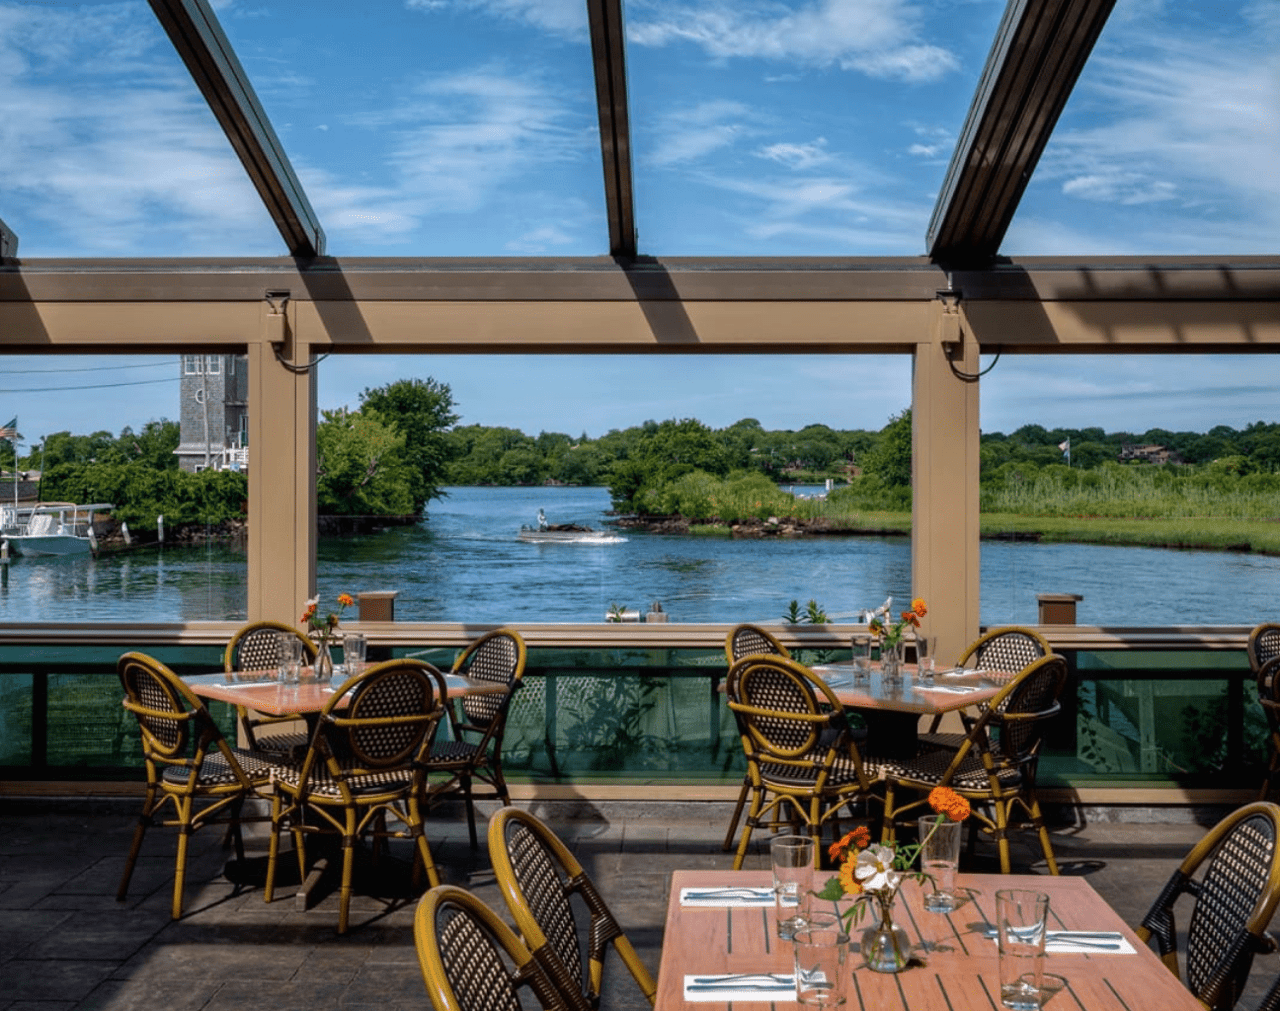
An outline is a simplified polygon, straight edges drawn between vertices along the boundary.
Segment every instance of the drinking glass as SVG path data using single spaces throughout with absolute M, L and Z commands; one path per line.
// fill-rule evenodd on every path
M 848 989 L 845 968 L 848 959 L 849 937 L 839 916 L 833 913 L 819 912 L 810 914 L 795 927 L 794 938 L 796 998 L 801 1005 L 829 1008 L 846 1004 Z
M 871 657 L 871 637 L 867 635 L 854 635 L 851 639 L 851 647 L 853 670 L 853 679 L 855 684 L 866 684 L 869 680 Z
M 936 636 L 930 636 L 916 635 L 916 641 L 917 667 L 919 679 L 925 684 L 933 684 L 935 674 L 937 641 Z
M 363 671 L 366 658 L 366 640 L 363 634 L 357 633 L 345 633 L 343 640 L 343 664 L 345 672 L 348 677 L 355 677 Z
M 1014 1011 L 1039 1011 L 1042 1005 L 1042 986 L 1049 899 L 1046 894 L 1022 889 L 997 890 L 996 897 L 997 932 L 1001 1003 Z
M 302 658 L 302 644 L 299 638 L 292 632 L 280 632 L 277 637 L 279 662 L 278 672 L 280 681 L 291 684 L 299 683 Z
M 791 940 L 797 926 L 804 922 L 804 917 L 813 883 L 814 859 L 814 846 L 812 838 L 796 835 L 785 835 L 774 837 L 770 845 L 775 897 L 777 932 L 780 939 Z
M 951 821 L 944 815 L 920 816 L 918 823 L 919 838 L 921 842 L 920 860 L 922 870 L 933 877 L 933 890 L 925 895 L 924 904 L 927 911 L 946 913 L 953 911 L 959 904 L 955 891 L 955 881 L 960 851 L 962 823 Z

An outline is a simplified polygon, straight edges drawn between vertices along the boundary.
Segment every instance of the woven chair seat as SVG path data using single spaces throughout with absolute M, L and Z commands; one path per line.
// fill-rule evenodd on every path
M 232 785 L 239 782 L 237 775 L 222 754 L 214 753 L 205 756 L 198 775 L 196 785 L 201 788 Z M 260 754 L 232 747 L 232 752 L 245 775 L 256 784 L 264 784 L 270 781 L 277 766 L 271 761 L 263 758 Z M 189 781 L 190 769 L 180 766 L 166 766 L 162 775 L 163 780 L 169 784 L 184 785 Z
M 799 789 L 812 788 L 816 784 L 820 770 L 814 766 L 792 766 L 764 761 L 760 765 L 760 776 L 766 786 L 788 789 Z M 837 758 L 833 763 L 825 784 L 827 789 L 838 789 L 842 787 L 859 785 L 857 766 L 851 759 Z M 864 755 L 863 768 L 865 775 L 875 778 L 876 773 L 873 761 Z
M 479 751 L 478 746 L 472 743 L 463 741 L 448 741 L 435 743 L 425 761 L 427 768 L 463 767 L 473 761 Z
M 879 762 L 881 773 L 901 783 L 941 784 L 954 759 L 954 753 L 943 750 L 926 751 L 912 759 L 884 759 Z M 954 790 L 987 792 L 990 788 L 990 777 L 984 766 L 980 755 L 974 754 L 966 758 L 953 773 L 948 783 Z M 1022 784 L 1022 776 L 1016 767 L 996 768 L 996 778 L 1002 789 L 1015 789 Z
M 301 760 L 309 746 L 310 738 L 306 733 L 283 733 L 281 734 L 257 734 L 256 739 L 256 752 L 264 753 L 274 758 L 284 758 L 288 760 Z
M 922 749 L 948 749 L 952 751 L 958 750 L 967 739 L 967 735 L 963 733 L 923 733 L 918 736 L 918 743 Z
M 401 792 L 412 785 L 413 777 L 412 769 L 401 768 L 353 776 L 345 781 L 353 796 L 360 797 Z M 312 769 L 307 781 L 307 794 L 309 798 L 329 798 L 336 801 L 341 799 L 342 793 L 337 782 L 325 767 L 318 766 Z M 301 767 L 290 765 L 276 765 L 275 783 L 297 790 L 301 776 Z

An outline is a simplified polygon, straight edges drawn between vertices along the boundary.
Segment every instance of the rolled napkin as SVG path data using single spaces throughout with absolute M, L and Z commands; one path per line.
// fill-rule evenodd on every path
M 1046 953 L 1121 954 L 1136 954 L 1135 950 L 1120 932 L 1106 931 L 1086 931 L 1052 930 L 1046 932 L 1045 949 Z M 996 941 L 997 937 L 995 928 L 991 928 L 986 931 L 987 936 Z
M 916 684 L 914 687 L 918 691 L 929 691 L 956 694 L 965 694 L 980 690 L 982 686 L 939 685 Z
M 684 980 L 684 999 L 689 1002 L 739 1003 L 787 1001 L 795 1002 L 795 977 L 790 974 L 722 974 L 718 975 L 685 975 Z
M 730 907 L 748 906 L 773 906 L 775 902 L 774 888 L 767 886 L 760 887 L 740 886 L 706 886 L 681 888 L 680 901 L 682 906 Z

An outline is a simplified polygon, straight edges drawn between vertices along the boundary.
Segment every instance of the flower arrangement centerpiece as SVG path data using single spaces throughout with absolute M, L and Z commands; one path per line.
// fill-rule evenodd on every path
M 306 607 L 300 621 L 309 630 L 309 634 L 317 641 L 317 655 L 315 665 L 317 676 L 326 677 L 333 675 L 332 657 L 329 647 L 331 637 L 338 627 L 342 615 L 348 607 L 354 605 L 355 601 L 351 594 L 341 593 L 337 596 L 338 610 L 321 616 L 318 610 L 319 596 L 307 600 Z
M 893 597 L 888 597 L 884 604 L 871 613 L 867 622 L 870 633 L 880 641 L 880 649 L 883 672 L 890 677 L 896 676 L 900 668 L 903 654 L 903 636 L 908 627 L 915 629 L 920 627 L 921 620 L 928 612 L 926 602 L 921 598 L 912 599 L 910 610 L 901 611 L 899 619 L 891 622 L 888 617 Z
M 872 844 L 867 826 L 859 826 L 829 846 L 829 857 L 839 865 L 837 874 L 831 877 L 815 898 L 839 905 L 845 900 L 853 899 L 840 915 L 855 923 L 860 922 L 868 907 L 874 906 L 878 922 L 869 926 L 862 935 L 861 948 L 869 968 L 883 972 L 896 972 L 906 967 L 910 956 L 911 944 L 906 931 L 893 923 L 893 904 L 904 879 L 910 877 L 918 881 L 931 880 L 931 875 L 913 866 L 930 837 L 946 822 L 962 822 L 970 816 L 970 802 L 948 787 L 938 786 L 928 795 L 928 804 L 935 814 L 928 831 L 914 844 Z

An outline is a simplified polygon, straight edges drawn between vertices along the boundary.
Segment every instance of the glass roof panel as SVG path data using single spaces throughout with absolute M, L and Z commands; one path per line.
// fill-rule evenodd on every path
M 326 233 L 330 255 L 427 256 L 598 255 L 608 251 L 599 138 L 585 4 L 567 1 L 530 3 L 412 0 L 355 7 L 276 0 L 268 4 L 235 1 L 218 5 L 221 22 L 285 148 Z
M 161 26 L 144 1 L 37 4 L 0 0 L 0 207 L 0 217 L 18 236 L 21 257 L 131 257 L 209 255 L 282 255 L 285 246 L 232 149 Z
M 626 9 L 639 246 L 642 252 L 667 255 L 922 255 L 930 214 L 1004 8 L 1002 0 L 799 0 L 743 2 L 724 0 L 631 0 Z
M 1001 250 L 1006 254 L 1261 254 L 1274 252 L 1280 228 L 1280 175 L 1274 168 L 1280 145 L 1280 6 L 1272 0 L 1239 0 L 1168 4 L 1149 0 L 1119 0 L 1076 86 L 1024 196 Z

